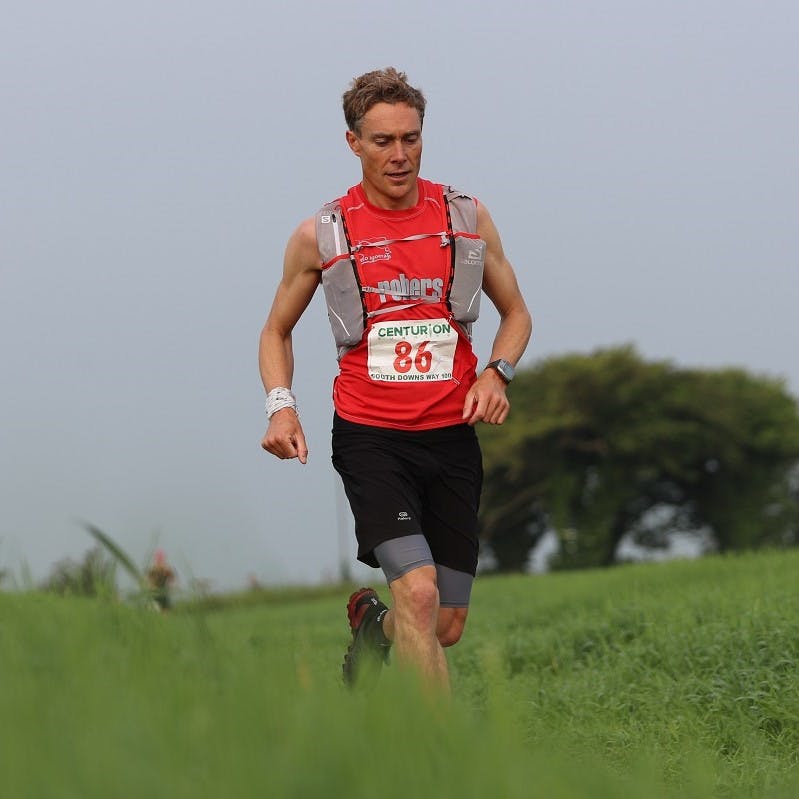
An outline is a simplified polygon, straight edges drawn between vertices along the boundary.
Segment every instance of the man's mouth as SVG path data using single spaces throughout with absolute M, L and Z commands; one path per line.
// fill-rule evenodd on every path
M 397 181 L 401 181 L 407 178 L 411 171 L 402 171 L 400 172 L 392 172 L 386 173 L 387 177 L 391 180 Z

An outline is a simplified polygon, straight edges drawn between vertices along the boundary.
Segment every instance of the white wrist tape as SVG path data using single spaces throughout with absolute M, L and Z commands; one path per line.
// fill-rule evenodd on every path
M 268 392 L 265 407 L 267 417 L 270 419 L 274 413 L 285 408 L 292 408 L 299 416 L 295 396 L 290 389 L 283 387 L 277 387 Z

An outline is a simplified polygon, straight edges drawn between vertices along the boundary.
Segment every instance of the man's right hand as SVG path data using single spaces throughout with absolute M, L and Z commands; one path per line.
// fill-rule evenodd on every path
M 297 414 L 292 408 L 284 408 L 274 413 L 270 420 L 268 428 L 261 444 L 262 448 L 281 459 L 289 459 L 298 458 L 302 464 L 307 463 L 308 449 L 302 427 Z

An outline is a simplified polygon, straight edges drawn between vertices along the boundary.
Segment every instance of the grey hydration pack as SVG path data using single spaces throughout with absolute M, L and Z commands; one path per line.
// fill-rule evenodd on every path
M 336 200 L 323 206 L 316 216 L 316 237 L 323 267 L 321 280 L 324 291 L 330 323 L 340 360 L 348 350 L 360 343 L 369 320 L 380 313 L 409 307 L 432 300 L 407 287 L 401 299 L 408 301 L 404 304 L 393 305 L 383 310 L 368 312 L 362 295 L 368 292 L 389 293 L 378 288 L 361 286 L 355 260 L 355 253 L 366 247 L 382 247 L 395 242 L 388 240 L 353 246 L 349 238 L 340 202 Z M 451 259 L 450 280 L 443 297 L 435 297 L 432 301 L 445 302 L 455 321 L 459 323 L 467 337 L 471 338 L 471 324 L 479 317 L 479 312 L 486 244 L 482 239 L 456 235 L 460 233 L 477 234 L 477 208 L 473 197 L 446 186 L 444 193 L 448 230 L 406 237 L 400 241 L 408 241 L 429 236 L 440 236 L 442 247 L 450 247 Z M 397 290 L 394 286 L 389 292 L 396 300 Z

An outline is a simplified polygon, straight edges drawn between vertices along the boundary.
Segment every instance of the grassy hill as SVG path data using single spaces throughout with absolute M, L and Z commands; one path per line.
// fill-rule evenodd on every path
M 604 571 L 479 579 L 465 639 L 449 653 L 455 699 L 449 707 L 427 699 L 395 666 L 385 670 L 377 690 L 368 696 L 349 693 L 340 684 L 340 661 L 347 642 L 346 586 L 306 598 L 294 591 L 206 606 L 185 606 L 166 616 L 115 603 L 31 594 L 0 594 L 0 796 L 65 799 L 141 797 L 340 797 L 569 797 L 799 797 L 799 551 L 622 567 Z

